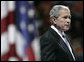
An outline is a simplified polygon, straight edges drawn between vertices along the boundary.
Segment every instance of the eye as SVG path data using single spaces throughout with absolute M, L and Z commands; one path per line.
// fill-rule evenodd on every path
M 70 17 L 66 17 L 70 19 L 72 18 Z
M 67 19 L 67 16 L 62 17 L 65 19 Z
M 71 19 L 71 17 L 65 16 L 62 18 L 67 19 L 67 18 Z

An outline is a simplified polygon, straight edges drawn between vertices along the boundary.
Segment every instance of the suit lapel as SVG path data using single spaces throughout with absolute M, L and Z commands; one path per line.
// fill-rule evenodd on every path
M 68 40 L 73 53 L 74 55 L 73 49 L 71 45 L 71 43 L 68 37 L 69 36 L 66 36 L 67 40 Z
M 59 40 L 54 42 L 59 44 L 58 45 L 63 49 L 63 50 L 69 54 L 71 54 L 67 46 L 64 42 L 62 38 L 56 33 L 58 32 L 56 32 L 51 28 L 49 28 L 49 30 L 53 35 L 55 38 L 56 36 L 55 40 Z

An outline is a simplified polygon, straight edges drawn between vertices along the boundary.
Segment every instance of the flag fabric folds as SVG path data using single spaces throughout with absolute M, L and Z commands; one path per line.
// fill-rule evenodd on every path
M 34 1 L 1 1 L 1 61 L 14 61 L 12 60 L 21 61 L 39 61 L 40 54 L 39 51 L 40 53 L 39 44 L 39 39 L 37 35 L 37 31 L 35 23 L 35 12 L 34 5 Z

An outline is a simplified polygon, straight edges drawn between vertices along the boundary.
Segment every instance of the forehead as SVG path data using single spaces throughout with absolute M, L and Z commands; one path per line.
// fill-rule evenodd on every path
M 71 16 L 70 11 L 66 10 L 60 10 L 59 13 L 60 16 Z

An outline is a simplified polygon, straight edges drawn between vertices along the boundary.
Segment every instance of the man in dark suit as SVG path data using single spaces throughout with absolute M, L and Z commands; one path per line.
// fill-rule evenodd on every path
M 60 5 L 56 5 L 51 9 L 50 14 L 50 19 L 51 25 L 46 33 L 44 34 L 43 35 L 40 40 L 41 50 L 41 61 L 75 61 L 75 59 L 71 46 L 67 37 L 65 33 L 64 32 L 68 30 L 69 30 L 70 25 L 71 21 L 71 16 L 69 8 L 66 6 Z

